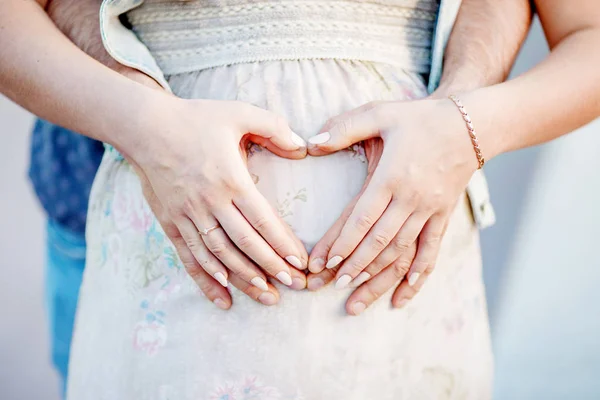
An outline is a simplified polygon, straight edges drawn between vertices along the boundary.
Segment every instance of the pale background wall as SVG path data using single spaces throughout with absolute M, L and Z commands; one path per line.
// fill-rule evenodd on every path
M 577 400 L 600 399 L 600 275 L 600 254 L 597 250 L 597 242 L 600 238 L 600 144 L 600 122 L 596 121 L 574 134 L 551 144 L 502 156 L 490 162 L 486 169 L 499 221 L 497 225 L 482 234 L 487 286 L 497 360 L 497 400 L 573 399 Z M 58 399 L 58 384 L 49 362 L 47 331 L 43 298 L 43 264 L 44 248 L 43 217 L 26 180 L 29 137 L 32 117 L 0 96 L 0 139 L 3 150 L 0 160 L 0 400 Z M 546 55 L 547 47 L 536 23 L 513 72 L 519 73 L 529 68 Z

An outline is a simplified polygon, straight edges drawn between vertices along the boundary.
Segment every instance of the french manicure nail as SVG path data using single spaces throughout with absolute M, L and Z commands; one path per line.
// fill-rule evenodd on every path
M 330 140 L 331 136 L 329 132 L 323 132 L 308 139 L 309 144 L 321 144 L 325 143 Z
M 256 287 L 264 291 L 268 291 L 268 286 L 265 280 L 260 277 L 253 277 L 250 282 Z
M 302 264 L 298 257 L 291 255 L 286 257 L 285 258 L 286 261 L 297 269 L 301 270 L 303 268 L 302 265 Z
M 420 275 L 421 274 L 417 272 L 413 272 L 410 276 L 408 280 L 408 285 L 412 287 L 417 281 Z
M 326 268 L 329 269 L 336 267 L 343 259 L 341 256 L 335 256 L 330 259 L 329 260 L 326 265 Z
M 339 290 L 344 289 L 346 288 L 352 279 L 353 278 L 349 275 L 347 274 L 343 274 L 336 282 L 335 285 L 335 289 Z
M 293 285 L 292 284 L 292 279 L 289 273 L 284 271 L 282 271 L 276 274 L 276 278 L 282 283 L 287 286 Z
M 365 282 L 371 278 L 371 275 L 367 272 L 362 271 L 351 283 L 351 287 L 355 288 L 361 285 Z
M 403 308 L 409 301 L 409 299 L 402 299 L 404 300 L 399 301 L 396 306 L 398 308 Z
M 228 286 L 228 282 L 226 277 L 225 276 L 222 272 L 218 272 L 214 274 L 214 278 L 224 287 L 226 287 Z
M 308 280 L 308 289 L 312 291 L 318 290 L 320 288 L 324 286 L 324 281 L 320 278 L 314 278 Z
M 306 143 L 299 135 L 294 132 L 292 132 L 291 137 L 292 142 L 298 146 L 301 147 L 306 147 Z
M 219 308 L 225 310 L 227 310 L 227 303 L 223 300 L 221 298 L 217 298 L 212 302 Z
M 262 304 L 270 306 L 276 304 L 277 300 L 274 294 L 273 294 L 269 292 L 265 292 L 261 294 L 260 294 L 258 298 L 258 299 Z
M 362 302 L 359 301 L 354 303 L 351 308 L 354 315 L 358 315 L 362 313 L 366 308 L 366 305 Z
M 309 264 L 309 271 L 313 273 L 318 273 L 322 271 L 325 264 L 324 260 L 321 258 L 316 258 L 318 259 L 311 260 Z

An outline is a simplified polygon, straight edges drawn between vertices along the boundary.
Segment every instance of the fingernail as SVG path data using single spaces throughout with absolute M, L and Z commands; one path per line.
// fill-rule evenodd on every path
M 277 300 L 275 295 L 269 292 L 265 292 L 260 295 L 259 295 L 258 299 L 262 304 L 270 306 L 276 304 Z
M 325 143 L 330 140 L 331 136 L 329 132 L 323 132 L 308 139 L 309 144 L 321 144 Z
M 229 309 L 227 307 L 227 303 L 223 300 L 220 298 L 216 298 L 213 302 L 217 307 L 221 309 L 225 310 Z
M 251 283 L 256 287 L 264 291 L 268 291 L 268 286 L 265 280 L 260 277 L 255 277 L 251 279 Z
M 284 271 L 282 271 L 276 274 L 276 278 L 282 283 L 287 286 L 293 285 L 292 284 L 292 279 L 289 273 Z
M 335 256 L 330 259 L 329 260 L 326 265 L 326 268 L 329 269 L 336 267 L 343 259 L 341 256 Z
M 396 308 L 403 308 L 409 301 L 409 299 L 404 299 L 400 301 L 396 304 Z
M 351 308 L 354 315 L 358 315 L 362 313 L 366 308 L 366 305 L 362 302 L 359 301 L 354 303 Z
M 318 259 L 311 260 L 309 264 L 309 271 L 313 273 L 318 273 L 322 271 L 325 264 L 325 261 L 321 258 L 316 258 Z
M 224 287 L 226 287 L 228 286 L 228 282 L 226 277 L 225 276 L 222 272 L 218 272 L 214 274 L 214 278 Z
M 371 276 L 369 273 L 362 271 L 351 283 L 351 287 L 355 288 L 361 285 L 372 277 Z
M 293 143 L 300 147 L 306 147 L 306 142 L 303 140 L 304 139 L 294 132 L 292 132 L 291 138 Z
M 421 274 L 417 272 L 413 272 L 410 276 L 408 280 L 408 285 L 412 287 L 417 281 L 420 275 Z
M 339 290 L 344 289 L 346 288 L 352 279 L 353 278 L 349 275 L 347 274 L 343 274 L 336 282 L 335 285 L 335 289 Z
M 284 258 L 290 264 L 295 267 L 295 268 L 300 270 L 303 269 L 302 264 L 298 257 L 291 255 Z
M 312 291 L 318 290 L 319 289 L 324 286 L 324 281 L 320 278 L 316 278 L 312 279 L 309 279 L 308 282 L 308 289 Z
M 306 281 L 300 278 L 293 278 L 293 282 L 291 286 L 292 289 L 297 290 L 301 290 L 305 288 L 306 286 Z

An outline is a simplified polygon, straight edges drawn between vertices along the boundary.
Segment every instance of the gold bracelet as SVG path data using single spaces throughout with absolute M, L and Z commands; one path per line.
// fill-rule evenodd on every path
M 485 160 L 482 154 L 477 137 L 476 132 L 474 128 L 471 120 L 462 103 L 460 99 L 454 95 L 449 95 L 448 98 L 454 102 L 462 116 L 467 126 L 468 132 L 479 164 L 478 169 L 480 169 L 485 165 Z

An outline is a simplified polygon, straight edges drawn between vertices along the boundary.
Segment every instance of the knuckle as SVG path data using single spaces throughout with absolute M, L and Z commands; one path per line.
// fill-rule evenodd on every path
M 263 231 L 270 227 L 270 223 L 269 218 L 268 218 L 264 216 L 260 216 L 253 220 L 252 225 L 258 232 Z
M 223 180 L 223 185 L 226 190 L 231 194 L 239 196 L 243 196 L 248 193 L 255 188 L 253 181 L 246 176 L 242 174 L 231 173 L 227 175 L 230 176 Z M 213 207 L 223 202 L 222 201 L 218 201 L 214 198 L 217 196 L 208 196 L 204 201 L 212 207 Z
M 414 270 L 417 271 L 422 272 L 427 271 L 431 269 L 431 262 L 430 264 L 429 260 L 418 260 L 420 261 L 415 261 L 413 264 Z
M 386 247 L 390 243 L 391 239 L 390 238 L 387 234 L 379 232 L 380 233 L 374 233 L 373 238 L 374 243 L 374 247 L 378 249 L 382 249 Z
M 420 205 L 421 205 L 422 201 L 422 196 L 419 190 L 413 189 L 412 189 L 408 191 L 408 194 L 405 201 L 408 205 L 415 208 Z
M 392 243 L 393 243 L 394 250 L 401 253 L 406 251 L 412 244 L 412 242 L 404 237 L 399 236 L 394 239 Z
M 410 267 L 410 263 L 404 260 L 399 260 L 393 264 L 393 268 L 395 275 L 398 279 L 402 279 L 405 276 L 408 271 Z
M 207 247 L 210 252 L 218 258 L 222 257 L 227 252 L 228 248 L 226 243 L 222 241 L 211 241 L 205 245 L 207 246 Z
M 285 250 L 287 246 L 286 245 L 283 241 L 279 240 L 275 241 L 273 241 L 268 243 L 271 248 L 277 253 L 280 253 Z
M 350 259 L 344 264 L 344 268 L 346 269 L 350 269 L 350 272 L 354 274 L 353 276 L 357 275 L 364 270 L 365 263 L 362 260 L 358 259 Z
M 248 249 L 252 247 L 253 246 L 253 242 L 250 236 L 248 235 L 242 235 L 238 237 L 237 237 L 235 241 L 235 242 L 240 249 Z
M 432 234 L 424 235 L 426 236 L 420 240 L 423 240 L 423 243 L 429 246 L 436 246 L 441 242 L 442 238 L 441 234 Z
M 184 199 L 180 209 L 184 214 L 189 215 L 194 215 L 196 211 L 197 206 L 197 202 L 193 197 L 189 196 Z
M 355 227 L 361 231 L 364 231 L 370 229 L 374 222 L 374 219 L 370 216 L 366 214 L 365 214 L 356 218 L 354 223 Z
M 177 202 L 168 202 L 167 206 L 166 207 L 166 212 L 168 216 L 171 220 L 177 220 L 186 215 L 183 209 L 183 206 L 181 205 Z
M 200 249 L 201 251 L 201 246 L 200 239 L 196 237 L 186 237 L 185 240 L 186 245 L 193 254 L 196 254 Z
M 200 208 L 200 205 L 205 206 L 202 208 L 213 209 L 220 204 L 222 204 L 225 202 L 219 201 L 219 196 L 214 195 L 214 192 L 204 191 L 199 197 L 200 201 L 194 202 L 195 203 L 196 210 Z M 195 212 L 197 211 L 192 211 Z

